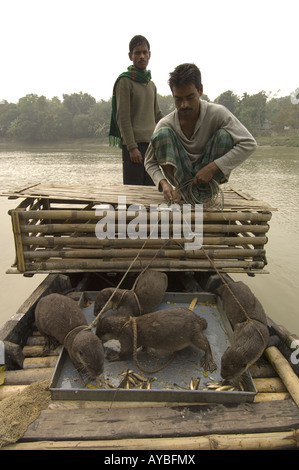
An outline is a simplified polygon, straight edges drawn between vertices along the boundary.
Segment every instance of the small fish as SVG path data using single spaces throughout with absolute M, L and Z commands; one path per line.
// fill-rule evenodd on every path
M 182 390 L 188 390 L 188 388 L 187 387 L 183 387 L 175 383 L 173 385 L 179 389 Z
M 230 385 L 224 385 L 222 386 L 218 387 L 220 388 L 216 388 L 216 391 L 227 391 L 236 390 L 235 387 L 234 387 Z
M 192 390 L 198 390 L 198 389 L 200 382 L 200 378 L 196 377 L 198 378 L 191 377 L 190 383 L 189 384 L 189 388 Z
M 145 380 L 144 377 L 141 376 L 135 372 L 132 371 L 131 375 L 135 378 L 136 378 L 137 381 L 143 382 Z

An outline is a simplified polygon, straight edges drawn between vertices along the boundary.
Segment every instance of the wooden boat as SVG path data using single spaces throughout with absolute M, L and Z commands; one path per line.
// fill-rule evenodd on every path
M 44 409 L 38 409 L 33 421 L 14 444 L 7 445 L 2 449 L 110 449 L 115 451 L 127 449 L 175 450 L 224 449 L 292 449 L 298 447 L 299 423 L 298 382 L 294 384 L 293 373 L 298 381 L 299 366 L 291 363 L 290 358 L 294 351 L 290 344 L 299 338 L 292 335 L 269 319 L 269 329 L 272 335 L 277 335 L 278 344 L 267 349 L 262 358 L 250 369 L 257 391 L 253 402 L 233 403 L 134 402 L 85 400 L 60 400 L 50 399 Z M 71 289 L 78 293 L 91 288 L 93 284 L 99 285 L 99 277 L 94 274 L 80 276 L 76 275 L 49 274 L 10 320 L 0 329 L 0 338 L 8 349 L 7 367 L 4 383 L 0 388 L 0 396 L 3 403 L 12 396 L 17 403 L 18 396 L 35 383 L 42 380 L 51 381 L 58 358 L 58 349 L 50 356 L 43 356 L 43 338 L 38 334 L 34 325 L 34 311 L 38 298 L 52 292 L 64 292 Z M 106 285 L 107 276 L 101 275 L 101 285 Z M 290 393 L 295 393 L 296 403 Z
M 146 393 L 144 399 L 99 399 L 95 399 L 91 388 L 90 395 L 57 398 L 46 387 L 51 385 L 63 353 L 60 348 L 46 357 L 43 352 L 44 339 L 36 330 L 34 319 L 35 306 L 40 298 L 52 292 L 64 293 L 71 292 L 72 297 L 78 300 L 87 292 L 97 291 L 112 284 L 116 285 L 122 277 L 124 268 L 110 269 L 98 270 L 98 266 L 91 270 L 67 269 L 62 273 L 51 272 L 16 313 L 0 330 L 0 341 L 5 347 L 5 362 L 6 366 L 4 382 L 0 387 L 0 413 L 5 416 L 5 406 L 14 404 L 15 413 L 19 416 L 22 411 L 22 398 L 32 390 L 34 398 L 26 402 L 28 415 L 25 429 L 21 429 L 19 435 L 11 431 L 5 442 L 5 433 L 0 426 L 3 450 L 44 449 L 66 449 L 129 450 L 194 451 L 204 449 L 298 449 L 299 437 L 299 378 L 298 352 L 299 338 L 268 318 L 268 328 L 275 345 L 267 348 L 261 358 L 249 369 L 256 391 L 250 399 L 241 400 L 210 398 L 206 399 L 204 395 L 189 399 L 187 393 L 177 394 L 178 400 L 149 399 Z M 183 270 L 168 264 L 169 292 L 194 291 L 193 281 L 200 287 L 199 292 L 195 290 L 191 295 L 206 294 L 205 287 L 211 276 L 216 276 L 212 266 L 208 271 L 205 267 L 193 271 L 192 277 L 182 276 L 184 270 L 189 272 L 188 265 Z M 22 247 L 18 244 L 17 253 L 22 253 Z M 131 273 L 133 277 L 139 269 L 134 269 Z M 128 288 L 133 279 L 128 277 Z M 218 263 L 217 272 L 223 268 Z M 21 265 L 17 259 L 19 271 Z M 26 273 L 26 262 L 23 267 Z

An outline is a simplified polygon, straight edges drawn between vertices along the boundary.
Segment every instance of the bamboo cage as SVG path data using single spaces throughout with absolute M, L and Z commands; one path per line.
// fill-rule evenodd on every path
M 223 191 L 222 205 L 203 210 L 200 243 L 195 243 L 194 235 L 199 229 L 196 208 L 192 208 L 188 220 L 180 205 L 176 215 L 168 208 L 161 193 L 151 187 L 129 186 L 103 186 L 99 187 L 43 185 L 37 184 L 24 189 L 7 194 L 11 198 L 23 197 L 23 201 L 14 209 L 10 210 L 15 244 L 16 258 L 15 263 L 7 273 L 35 273 L 106 272 L 122 272 L 129 268 L 133 271 L 138 271 L 149 265 L 154 269 L 166 271 L 214 271 L 215 267 L 221 272 L 237 272 L 256 273 L 265 272 L 267 234 L 273 209 L 268 204 L 255 199 L 241 191 L 229 188 Z M 113 237 L 103 229 L 108 229 L 108 210 L 112 217 Z M 186 221 L 190 233 L 185 234 Z

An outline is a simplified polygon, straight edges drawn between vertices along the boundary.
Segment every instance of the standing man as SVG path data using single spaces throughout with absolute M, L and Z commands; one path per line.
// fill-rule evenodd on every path
M 187 203 L 207 203 L 213 199 L 213 195 L 218 189 L 218 184 L 227 182 L 231 171 L 249 157 L 256 148 L 256 141 L 249 132 L 231 112 L 223 106 L 201 100 L 203 89 L 200 70 L 193 64 L 187 64 L 178 65 L 170 75 L 169 83 L 173 96 L 176 108 L 173 112 L 160 120 L 155 129 L 145 159 L 145 168 L 157 186 L 162 191 L 167 201 L 179 202 L 182 198 Z
M 156 87 L 151 78 L 151 72 L 147 68 L 151 55 L 149 42 L 145 37 L 140 35 L 132 38 L 129 44 L 129 57 L 133 64 L 129 66 L 127 71 L 121 74 L 117 79 L 113 89 L 111 122 L 109 136 L 110 145 L 117 145 L 122 148 L 123 166 L 123 183 L 131 185 L 154 185 L 153 181 L 145 170 L 144 165 L 144 158 L 154 129 L 157 122 L 163 117 L 158 104 Z

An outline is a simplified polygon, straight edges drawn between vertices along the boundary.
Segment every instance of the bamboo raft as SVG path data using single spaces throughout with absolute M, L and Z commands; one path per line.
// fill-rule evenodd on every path
M 116 451 L 123 450 L 177 450 L 184 451 L 210 449 L 214 450 L 261 449 L 296 449 L 299 445 L 299 407 L 298 366 L 290 364 L 291 343 L 298 338 L 268 319 L 270 335 L 278 337 L 277 346 L 268 347 L 263 356 L 250 370 L 258 392 L 251 403 L 228 404 L 216 403 L 166 403 L 92 401 L 84 400 L 77 401 L 51 400 L 47 406 L 41 410 L 16 443 L 5 446 L 2 450 L 98 449 Z M 44 338 L 37 332 L 34 323 L 34 309 L 39 298 L 52 292 L 65 292 L 73 288 L 74 298 L 94 283 L 102 289 L 109 280 L 109 275 L 89 273 L 81 276 L 77 274 L 61 275 L 49 274 L 18 311 L 0 330 L 0 340 L 4 342 L 7 348 L 7 369 L 4 383 L 0 388 L 0 399 L 3 403 L 10 397 L 15 397 L 15 401 L 37 381 L 46 379 L 51 380 L 60 349 L 55 350 L 52 355 L 43 356 Z M 175 273 L 170 273 L 170 277 L 177 278 Z M 199 278 L 204 273 L 198 273 Z
M 151 268 L 167 271 L 214 271 L 215 267 L 222 272 L 242 272 L 254 274 L 263 272 L 267 263 L 265 246 L 268 240 L 267 234 L 273 209 L 267 203 L 255 199 L 241 191 L 229 188 L 224 190 L 221 208 L 207 209 L 203 210 L 203 240 L 200 248 L 186 249 L 186 244 L 191 240 L 184 234 L 179 238 L 175 236 L 171 221 L 174 215 L 170 214 L 170 227 L 168 236 L 163 234 L 159 209 L 164 202 L 162 194 L 152 187 L 128 186 L 102 186 L 98 188 L 85 186 L 71 186 L 36 184 L 7 194 L 11 199 L 20 197 L 24 199 L 19 206 L 10 211 L 15 241 L 16 259 L 15 264 L 7 273 L 53 273 L 126 271 L 137 256 L 139 261 L 130 269 L 137 271 L 151 263 Z M 147 209 L 143 227 L 138 223 L 139 230 L 145 229 L 147 238 L 122 236 L 101 239 L 96 236 L 97 225 L 106 217 L 106 212 L 99 216 L 97 210 L 99 204 L 108 204 L 115 212 L 115 221 L 118 231 L 125 229 L 136 220 L 136 211 L 141 205 Z M 157 238 L 151 237 L 148 228 L 154 214 L 157 214 Z M 119 197 L 125 198 L 126 203 L 125 218 L 118 212 Z M 194 234 L 196 227 L 196 215 L 194 209 L 190 217 L 190 229 Z M 186 217 L 181 213 L 179 217 L 182 227 Z M 137 209 L 129 211 L 132 204 Z

